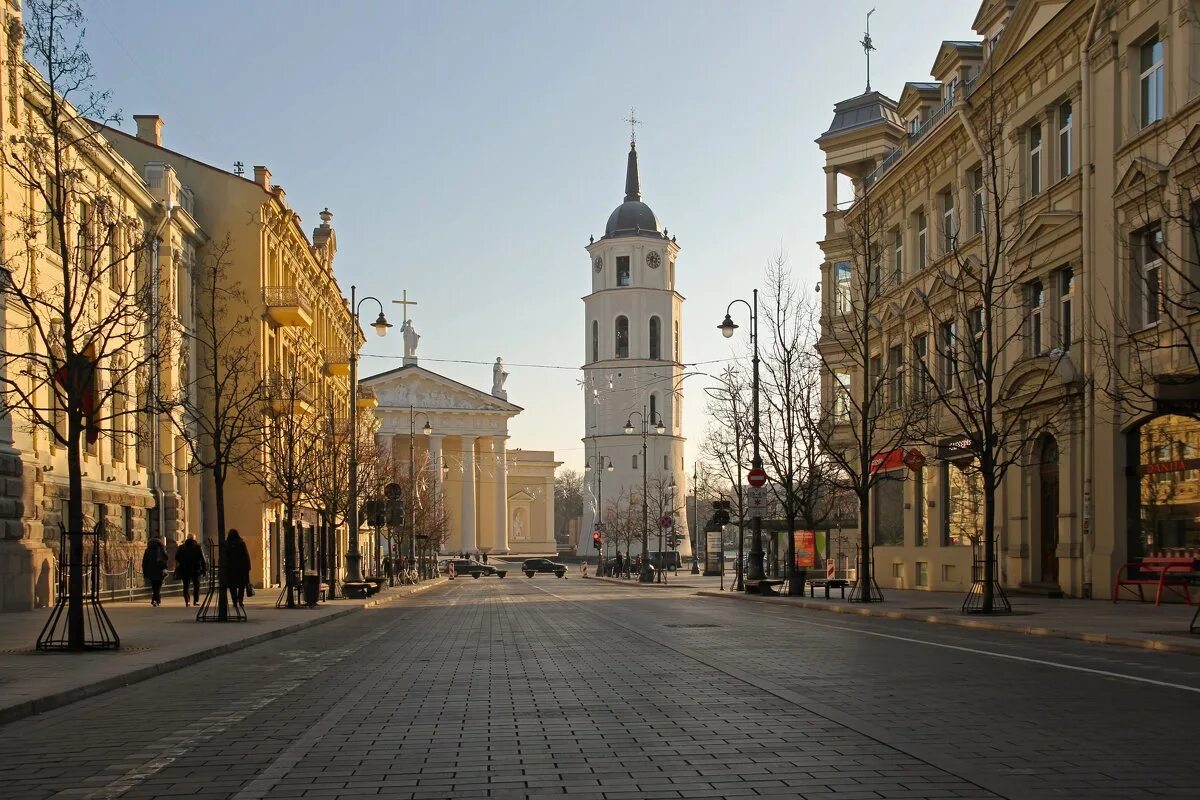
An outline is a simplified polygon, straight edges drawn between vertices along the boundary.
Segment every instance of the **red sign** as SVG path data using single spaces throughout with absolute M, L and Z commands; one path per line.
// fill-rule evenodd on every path
M 767 481 L 767 476 L 764 470 L 760 468 L 752 468 L 747 475 L 747 482 L 754 487 L 761 487 L 765 485 Z
M 926 463 L 926 457 L 919 450 L 908 450 L 904 456 L 904 462 L 907 467 L 914 472 L 920 470 Z
M 903 448 L 895 448 L 887 452 L 875 455 L 870 462 L 870 473 L 898 469 L 905 466 L 905 452 Z
M 660 526 L 665 529 L 673 527 L 673 517 L 669 514 L 663 516 L 660 520 Z

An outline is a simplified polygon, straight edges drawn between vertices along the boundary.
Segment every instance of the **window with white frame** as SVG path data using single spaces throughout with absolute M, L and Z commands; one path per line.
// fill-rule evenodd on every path
M 923 271 L 927 265 L 927 248 L 928 224 L 925 212 L 922 210 L 917 212 L 917 267 L 918 271 Z
M 1070 101 L 1061 103 L 1058 109 L 1058 142 L 1059 178 L 1065 178 L 1070 174 L 1073 168 L 1072 159 L 1073 131 L 1073 110 Z
M 882 384 L 884 379 L 882 355 L 874 355 L 869 358 L 868 366 L 867 403 L 865 411 L 869 418 L 873 418 L 879 414 L 880 408 L 885 398 L 882 392 Z
M 928 364 L 927 360 L 928 352 L 928 334 L 920 334 L 912 339 L 913 363 L 913 399 L 921 402 L 928 400 Z
M 850 392 L 850 372 L 842 370 L 836 370 L 833 374 L 833 391 L 832 414 L 836 422 L 841 423 L 849 422 Z
M 1043 149 L 1042 132 L 1040 124 L 1035 124 L 1029 128 L 1028 137 L 1029 196 L 1033 197 L 1040 194 L 1042 187 L 1042 153 Z
M 984 314 L 982 306 L 972 308 L 968 316 L 972 337 L 972 369 L 977 381 L 982 380 L 985 366 L 984 337 Z
M 973 233 L 978 234 L 983 232 L 985 223 L 984 212 L 984 178 L 982 166 L 977 166 L 971 172 L 972 196 L 972 209 Z
M 1157 34 L 1140 46 L 1140 70 L 1139 83 L 1140 105 L 1140 127 L 1144 127 L 1164 117 L 1164 53 L 1163 44 Z
M 1059 297 L 1058 346 L 1064 351 L 1069 350 L 1073 337 L 1073 308 L 1075 285 L 1073 267 L 1067 266 L 1057 272 L 1057 281 Z
M 1161 311 L 1163 252 L 1164 244 L 1161 226 L 1157 223 L 1136 234 L 1134 238 L 1134 254 L 1136 271 L 1135 282 L 1135 294 L 1138 300 L 1138 306 L 1135 310 L 1139 316 L 1138 322 L 1144 326 L 1154 325 L 1160 320 Z
M 1044 341 L 1043 334 L 1045 294 L 1042 280 L 1034 280 L 1027 285 L 1028 296 L 1027 335 L 1029 343 L 1029 354 L 1034 355 L 1041 354 L 1044 350 Z
M 835 264 L 835 300 L 837 314 L 849 314 L 852 308 L 851 287 L 851 264 L 847 261 L 840 261 Z
M 949 320 L 940 324 L 938 345 L 941 365 L 941 382 L 943 391 L 953 391 L 957 364 L 957 326 L 955 320 Z
M 955 245 L 957 233 L 956 226 L 954 194 L 952 190 L 948 190 L 942 194 L 943 240 L 943 248 L 946 253 L 952 252 Z
M 889 369 L 889 402 L 892 408 L 898 408 L 904 404 L 904 349 L 902 345 L 897 345 L 890 348 L 888 357 Z
M 893 281 L 898 284 L 903 279 L 903 230 L 897 229 L 894 233 L 893 256 Z

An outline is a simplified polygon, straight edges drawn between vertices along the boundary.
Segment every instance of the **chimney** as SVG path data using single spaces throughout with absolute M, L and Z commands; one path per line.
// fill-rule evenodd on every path
M 157 115 L 134 115 L 134 119 L 137 127 L 137 138 L 160 147 L 162 146 L 162 128 L 164 123 L 161 117 Z
M 271 191 L 271 174 L 267 166 L 257 165 L 254 168 L 254 181 L 266 191 Z

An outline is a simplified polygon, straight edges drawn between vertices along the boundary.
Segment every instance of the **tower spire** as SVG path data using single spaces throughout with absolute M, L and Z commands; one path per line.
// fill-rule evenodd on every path
M 625 195 L 625 202 L 640 200 L 640 184 L 636 148 L 636 126 L 642 122 L 635 117 L 635 110 L 631 106 L 629 119 L 624 120 L 629 123 L 631 128 L 630 149 L 628 158 Z
M 860 44 L 863 47 L 866 58 L 866 91 L 868 94 L 871 90 L 870 79 L 870 52 L 876 49 L 873 44 L 869 30 L 869 19 L 875 10 L 874 8 L 866 14 L 866 28 L 864 36 Z

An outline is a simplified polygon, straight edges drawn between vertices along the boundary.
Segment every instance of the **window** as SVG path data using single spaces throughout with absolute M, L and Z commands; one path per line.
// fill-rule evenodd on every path
M 78 245 L 80 265 L 90 272 L 95 270 L 94 259 L 96 255 L 92 228 L 93 222 L 91 208 L 89 204 L 81 202 L 78 209 Z
M 883 396 L 881 390 L 881 382 L 884 377 L 882 360 L 880 355 L 870 356 L 868 368 L 868 397 L 866 410 L 868 414 L 872 418 L 878 414 Z
M 1066 178 L 1072 170 L 1072 135 L 1073 123 L 1072 106 L 1069 101 L 1061 104 L 1058 110 L 1059 163 L 1059 178 Z
M 1065 351 L 1069 350 L 1073 335 L 1073 312 L 1074 282 L 1073 268 L 1068 266 L 1060 270 L 1057 277 L 1060 304 L 1058 325 L 1059 335 L 1058 346 Z
M 663 458 L 663 469 L 664 471 L 669 469 L 668 459 L 669 457 L 668 455 L 664 455 Z
M 878 297 L 885 287 L 884 281 L 882 259 L 878 247 L 871 245 L 869 249 L 869 262 L 871 266 L 870 277 L 871 281 L 870 292 L 872 297 Z
M 929 539 L 929 505 L 928 498 L 929 480 L 931 476 L 932 468 L 928 466 L 922 466 L 916 471 L 915 478 L 916 529 L 916 546 L 927 546 Z
M 941 383 L 944 391 L 953 391 L 956 371 L 956 356 L 957 338 L 956 323 L 952 320 L 941 324 L 939 331 L 939 352 L 941 363 Z
M 653 315 L 649 321 L 649 359 L 661 359 L 661 323 L 659 317 Z
M 877 476 L 877 482 L 874 489 L 874 545 L 879 546 L 903 546 L 903 492 L 904 482 L 898 470 L 891 473 L 882 473 Z
M 615 323 L 615 358 L 628 358 L 629 352 L 629 328 L 627 316 L 617 316 Z
M 1163 118 L 1164 112 L 1164 95 L 1163 44 L 1156 35 L 1140 47 L 1140 79 L 1139 83 L 1140 103 L 1140 127 L 1144 127 Z
M 893 281 L 898 285 L 902 279 L 903 273 L 903 234 L 901 230 L 897 229 L 894 234 L 893 257 Z
M 890 348 L 888 357 L 890 374 L 889 379 L 889 403 L 894 408 L 898 408 L 904 403 L 904 366 L 903 345 L 898 345 Z
M 592 338 L 591 342 L 592 346 L 592 353 L 591 360 L 594 362 L 599 360 L 599 342 L 598 321 L 594 320 L 592 324 Z
M 923 402 L 928 399 L 928 378 L 927 374 L 928 334 L 917 335 L 912 341 L 913 357 L 913 399 Z
M 983 232 L 985 223 L 984 214 L 984 182 L 983 169 L 981 165 L 971 172 L 972 194 L 972 209 L 973 233 L 979 234 Z
M 617 286 L 622 287 L 629 286 L 631 281 L 630 268 L 630 256 L 619 256 L 616 258 L 617 276 Z
M 652 393 L 650 396 L 649 405 L 649 424 L 654 425 L 658 419 L 657 410 L 657 395 Z
M 1029 130 L 1028 134 L 1029 156 L 1029 196 L 1034 197 L 1040 194 L 1041 190 L 1042 170 L 1042 131 L 1040 125 L 1034 125 Z
M 632 460 L 632 468 L 637 471 L 638 468 L 638 455 L 633 453 Z M 631 502 L 632 505 L 632 499 Z
M 852 308 L 851 299 L 851 266 L 849 261 L 843 261 L 835 263 L 835 299 L 837 314 L 849 314 Z
M 832 414 L 836 423 L 849 423 L 850 391 L 850 374 L 846 371 L 834 371 Z
M 928 229 L 927 220 L 924 210 L 917 212 L 917 229 L 918 233 L 917 248 L 917 267 L 918 271 L 924 270 L 927 265 L 927 237 Z
M 943 544 L 947 546 L 970 546 L 982 538 L 983 496 L 982 475 L 972 467 L 972 462 L 960 463 L 956 462 L 943 464 L 943 482 L 946 487 L 946 498 L 943 505 L 944 537 Z
M 915 585 L 919 587 L 929 587 L 929 562 L 919 561 L 915 562 L 916 570 Z
M 1041 354 L 1044 350 L 1043 334 L 1044 296 L 1044 288 L 1041 280 L 1035 280 L 1028 285 L 1028 338 L 1030 342 L 1029 354 L 1036 355 Z
M 674 358 L 676 362 L 681 361 L 681 344 L 679 330 L 679 324 L 677 320 L 673 327 L 673 342 Z
M 1134 252 L 1137 271 L 1135 293 L 1139 302 L 1136 311 L 1140 316 L 1139 321 L 1142 326 L 1154 325 L 1159 321 L 1161 310 L 1161 286 L 1163 239 L 1161 227 L 1156 224 L 1135 235 Z
M 943 236 L 943 243 L 944 251 L 948 253 L 953 251 L 955 245 L 957 232 L 956 229 L 954 196 L 952 191 L 948 190 L 942 196 Z
M 976 307 L 969 312 L 969 319 L 972 336 L 972 367 L 976 380 L 982 380 L 984 373 L 985 362 L 984 343 L 984 315 L 982 307 Z
M 124 535 L 126 541 L 130 542 L 134 540 L 133 509 L 129 506 L 123 506 L 123 513 Z

